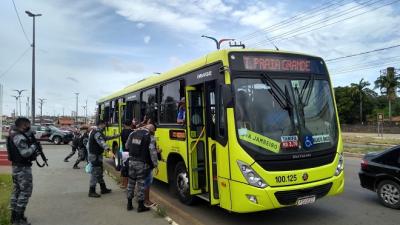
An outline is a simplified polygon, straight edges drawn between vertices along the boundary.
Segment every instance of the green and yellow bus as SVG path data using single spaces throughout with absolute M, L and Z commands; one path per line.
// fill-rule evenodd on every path
M 106 120 L 109 124 L 106 130 L 107 136 L 121 132 L 121 121 L 134 119 L 142 120 L 145 115 L 153 119 L 157 126 L 156 135 L 157 145 L 162 151 L 162 160 L 159 165 L 159 172 L 154 178 L 169 184 L 175 191 L 183 203 L 190 204 L 197 198 L 205 199 L 211 205 L 217 205 L 229 211 L 244 213 L 296 205 L 310 204 L 322 197 L 340 194 L 344 188 L 344 169 L 343 147 L 339 122 L 332 86 L 326 65 L 320 57 L 296 53 L 279 51 L 239 49 L 229 49 L 212 52 L 205 56 L 168 72 L 142 80 L 108 96 L 98 100 L 98 119 Z M 184 124 L 177 124 L 178 103 L 184 96 L 186 103 L 186 119 Z M 118 152 L 120 139 L 109 140 L 109 145 Z M 120 157 L 115 157 L 116 166 L 120 164 Z

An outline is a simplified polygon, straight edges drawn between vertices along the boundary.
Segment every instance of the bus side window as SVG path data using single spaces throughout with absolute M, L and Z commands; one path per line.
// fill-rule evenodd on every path
M 145 115 L 156 123 L 158 122 L 158 117 L 157 113 L 158 109 L 157 105 L 158 105 L 156 88 L 152 88 L 142 92 L 141 100 L 142 104 L 141 109 L 141 121 L 143 121 Z

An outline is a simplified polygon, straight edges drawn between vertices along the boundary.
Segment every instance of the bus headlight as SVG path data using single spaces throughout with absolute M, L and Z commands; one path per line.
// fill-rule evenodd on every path
M 335 172 L 335 176 L 341 175 L 339 174 L 342 172 L 344 168 L 344 158 L 342 154 L 340 153 L 338 153 L 339 157 L 339 159 L 337 167 Z
M 249 184 L 256 187 L 263 188 L 267 186 L 267 184 L 251 167 L 247 164 L 239 160 L 237 162 L 241 172 Z

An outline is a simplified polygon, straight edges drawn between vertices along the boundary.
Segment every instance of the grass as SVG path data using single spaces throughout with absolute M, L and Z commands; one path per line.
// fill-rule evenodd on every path
M 167 214 L 166 209 L 160 205 L 156 205 L 156 210 L 154 212 L 155 216 L 164 218 Z
M 344 143 L 367 144 L 376 144 L 389 146 L 392 145 L 398 145 L 400 142 L 400 140 L 398 139 L 394 139 L 375 137 L 369 137 L 351 136 L 346 136 L 344 135 L 342 136 Z
M 373 152 L 380 151 L 384 150 L 386 148 L 383 146 L 381 147 L 361 147 L 363 148 L 357 147 L 344 147 L 344 151 L 346 152 L 353 153 L 357 153 L 364 154 L 369 152 Z
M 12 180 L 11 175 L 7 174 L 0 174 L 0 221 L 0 225 L 9 225 L 10 219 L 9 202 L 12 189 Z

